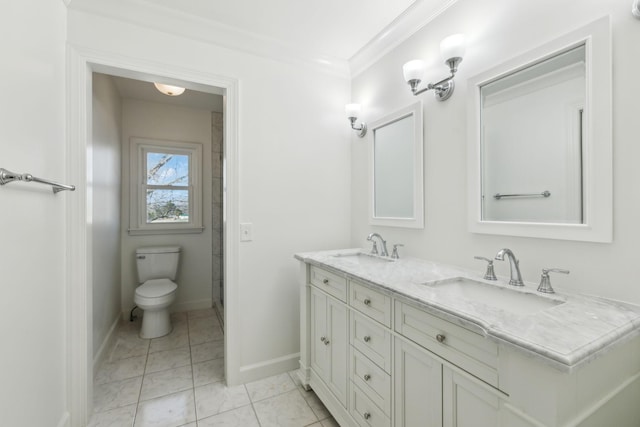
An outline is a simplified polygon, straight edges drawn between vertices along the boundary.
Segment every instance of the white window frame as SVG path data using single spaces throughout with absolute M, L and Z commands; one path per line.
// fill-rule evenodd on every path
M 151 139 L 131 137 L 130 142 L 130 225 L 129 235 L 162 234 L 201 233 L 204 228 L 202 220 L 202 144 L 190 142 Z M 189 183 L 187 187 L 189 194 L 189 221 L 181 223 L 166 222 L 150 223 L 146 221 L 147 200 L 146 155 L 149 152 L 170 153 L 189 156 Z

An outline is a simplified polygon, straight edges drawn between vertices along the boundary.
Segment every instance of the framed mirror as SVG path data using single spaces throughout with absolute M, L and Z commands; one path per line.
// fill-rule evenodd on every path
M 468 158 L 469 228 L 471 232 L 532 237 L 602 242 L 612 241 L 612 160 L 611 137 L 611 63 L 610 24 L 608 16 L 470 79 Z
M 368 151 L 369 155 L 369 210 L 370 224 L 377 225 L 413 228 L 424 228 L 423 173 L 423 135 L 422 104 L 420 101 L 387 115 L 370 124 Z

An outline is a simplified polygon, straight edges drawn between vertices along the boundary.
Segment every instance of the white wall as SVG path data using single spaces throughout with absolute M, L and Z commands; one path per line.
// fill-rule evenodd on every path
M 134 289 L 139 285 L 137 276 L 135 251 L 138 247 L 151 246 L 177 245 L 181 246 L 180 262 L 176 281 L 178 285 L 176 300 L 171 309 L 178 311 L 211 307 L 212 271 L 212 239 L 211 136 L 211 111 L 130 99 L 123 99 L 123 112 L 122 210 L 121 249 L 122 275 L 122 312 L 126 317 L 134 305 Z M 202 157 L 202 196 L 204 232 L 189 234 L 129 235 L 128 230 L 130 223 L 129 213 L 130 203 L 130 137 L 201 143 L 203 148 Z
M 431 63 L 427 80 L 432 82 L 447 75 L 447 68 L 441 64 L 438 44 L 445 36 L 459 32 L 467 33 L 469 43 L 466 56 L 460 65 L 454 94 L 447 102 L 436 102 L 431 93 L 421 94 L 424 104 L 425 173 L 425 229 L 419 231 L 367 226 L 366 146 L 354 137 L 352 147 L 352 246 L 368 246 L 365 237 L 371 231 L 378 231 L 391 243 L 405 243 L 404 255 L 441 261 L 475 269 L 480 273 L 485 269 L 483 263 L 473 260 L 474 255 L 493 256 L 500 248 L 510 247 L 519 259 L 525 281 L 538 282 L 542 267 L 563 267 L 571 270 L 571 275 L 555 277 L 553 287 L 640 303 L 640 288 L 636 284 L 635 260 L 640 232 L 640 201 L 636 187 L 640 179 L 637 119 L 640 97 L 630 95 L 640 93 L 638 42 L 640 38 L 640 22 L 630 14 L 630 2 L 609 0 L 587 3 L 575 0 L 525 2 L 506 0 L 460 0 L 447 11 L 368 69 L 354 78 L 352 84 L 352 100 L 364 104 L 367 120 L 373 120 L 387 111 L 410 104 L 414 99 L 402 77 L 402 64 L 410 59 L 425 58 Z M 514 57 L 610 13 L 613 35 L 613 118 L 614 172 L 614 240 L 612 244 L 601 244 L 472 234 L 467 231 L 466 192 L 467 79 L 507 59 Z M 495 262 L 498 275 L 508 275 L 508 264 Z
M 94 73 L 93 78 L 92 128 L 93 140 L 91 156 L 92 220 L 92 247 L 93 267 L 92 271 L 93 283 L 93 355 L 94 361 L 100 357 L 99 351 L 113 325 L 120 316 L 121 310 L 120 248 L 121 170 L 122 102 L 113 80 L 107 75 Z
M 0 261 L 0 275 L 3 284 L 0 306 L 0 333 L 2 340 L 0 363 L 3 369 L 0 391 L 0 410 L 3 426 L 62 426 L 66 419 L 65 296 L 65 202 L 76 195 L 72 192 L 52 193 L 50 187 L 34 183 L 13 183 L 0 187 L 1 213 L 0 218 L 0 233 L 3 249 Z M 36 176 L 64 182 L 66 173 L 65 154 L 65 58 L 64 52 L 66 13 L 63 1 L 28 0 L 4 5 L 0 43 L 1 58 L 0 79 L 5 82 L 0 108 L 2 123 L 0 127 L 1 167 L 20 173 L 29 172 Z
M 169 63 L 186 69 L 239 79 L 238 111 L 239 155 L 239 221 L 253 223 L 253 242 L 240 243 L 238 283 L 227 283 L 225 288 L 237 294 L 238 313 L 229 312 L 228 300 L 225 315 L 235 317 L 234 347 L 238 352 L 233 364 L 239 366 L 239 372 L 231 372 L 235 379 L 243 381 L 267 374 L 275 367 L 291 369 L 297 365 L 299 346 L 299 294 L 296 276 L 298 263 L 292 258 L 295 252 L 348 246 L 349 241 L 349 174 L 350 160 L 348 123 L 344 117 L 344 104 L 348 102 L 349 79 L 317 72 L 314 67 L 276 61 L 165 33 L 76 11 L 69 11 L 69 38 L 72 43 L 94 50 L 161 64 Z

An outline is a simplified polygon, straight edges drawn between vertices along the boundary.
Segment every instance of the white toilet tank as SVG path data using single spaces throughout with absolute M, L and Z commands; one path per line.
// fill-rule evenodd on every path
M 166 278 L 171 280 L 175 280 L 177 271 L 180 252 L 181 248 L 178 246 L 166 246 L 162 247 L 143 247 L 136 250 L 137 271 L 140 284 L 152 279 L 157 279 Z

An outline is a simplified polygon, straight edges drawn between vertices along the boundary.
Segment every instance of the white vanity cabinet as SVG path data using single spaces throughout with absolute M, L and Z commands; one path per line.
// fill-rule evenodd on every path
M 490 386 L 473 384 L 482 381 L 460 372 L 451 371 L 443 355 L 465 363 L 483 377 L 497 383 L 495 370 L 497 346 L 484 343 L 486 339 L 429 314 L 410 304 L 393 299 L 389 294 L 357 280 L 349 280 L 339 274 L 314 266 L 305 266 L 300 270 L 304 279 L 301 297 L 301 381 L 313 388 L 341 425 L 366 427 L 467 426 L 474 420 L 483 420 L 483 427 L 498 425 L 497 413 L 486 409 L 495 407 L 498 394 L 489 392 Z M 438 342 L 438 334 L 446 334 L 445 342 Z
M 396 426 L 408 427 L 420 425 L 454 427 L 499 426 L 499 412 L 501 392 L 494 388 L 498 386 L 498 345 L 482 336 L 424 311 L 417 306 L 396 300 L 394 329 L 400 336 L 395 339 L 395 385 Z
M 395 400 L 395 427 L 404 427 L 420 426 L 429 427 L 442 427 L 443 402 L 442 389 L 442 363 L 434 357 L 419 349 L 414 345 L 400 338 L 395 338 L 395 361 L 394 378 Z
M 564 364 L 545 355 L 544 344 L 537 352 L 522 348 L 515 335 L 513 341 L 493 337 L 483 328 L 461 316 L 440 310 L 439 306 L 394 290 L 393 285 L 380 286 L 367 282 L 359 269 L 353 272 L 321 263 L 308 263 L 301 259 L 300 269 L 301 301 L 301 343 L 299 376 L 303 386 L 312 388 L 342 427 L 600 427 L 604 426 L 639 427 L 640 421 L 640 335 L 636 332 L 598 347 L 579 363 Z M 605 328 L 618 317 L 625 316 L 635 320 L 631 311 L 607 311 L 609 317 L 600 318 L 595 314 L 604 302 L 598 301 L 588 306 L 578 301 L 564 308 L 574 313 L 587 312 L 591 327 Z M 532 317 L 519 317 L 525 331 L 535 326 Z M 383 266 L 378 269 L 388 283 L 392 283 L 391 269 Z M 400 280 L 406 270 L 398 268 Z
M 310 357 L 311 368 L 325 384 L 342 406 L 346 407 L 347 402 L 348 384 L 348 319 L 347 308 L 344 302 L 340 301 L 314 286 L 310 290 L 310 346 L 311 350 Z M 340 278 L 322 277 L 322 281 L 333 281 L 332 286 L 339 286 Z M 343 286 L 346 292 L 346 282 L 343 281 Z M 322 285 L 329 286 L 328 282 Z
M 497 426 L 501 425 L 500 418 L 501 393 L 465 374 L 451 367 L 444 367 L 443 372 L 443 385 L 442 389 L 443 409 L 443 427 L 460 427 Z M 510 425 L 505 423 L 505 427 Z

